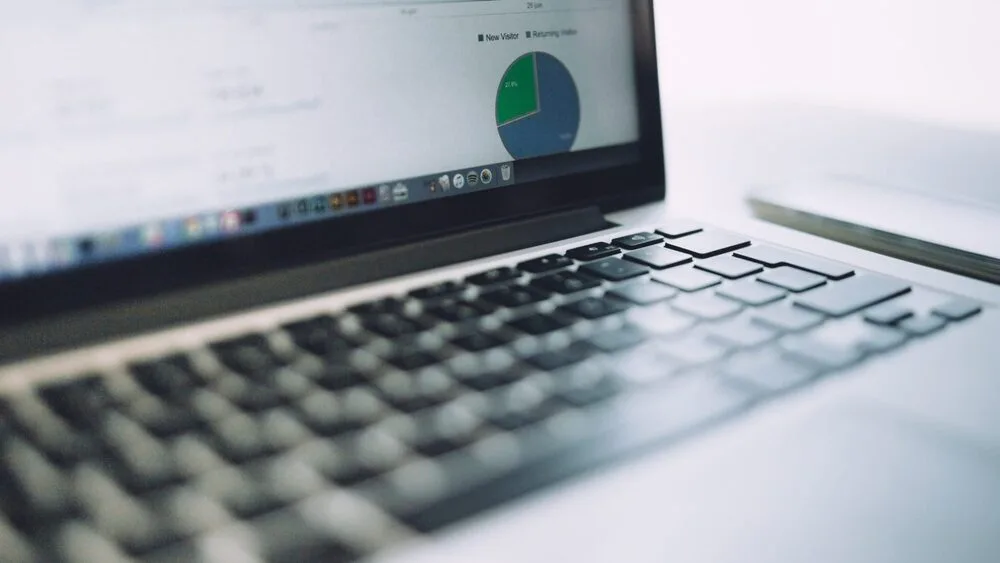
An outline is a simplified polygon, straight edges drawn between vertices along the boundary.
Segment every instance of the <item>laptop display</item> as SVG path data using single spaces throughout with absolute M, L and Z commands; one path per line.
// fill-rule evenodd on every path
M 208 0 L 162 3 L 126 1 L 61 0 L 0 8 L 0 43 L 4 52 L 23 54 L 0 58 L 0 171 L 6 202 L 0 209 L 0 283 L 309 223 L 512 186 L 551 177 L 638 161 L 640 130 L 629 2 L 602 0 L 365 1 Z

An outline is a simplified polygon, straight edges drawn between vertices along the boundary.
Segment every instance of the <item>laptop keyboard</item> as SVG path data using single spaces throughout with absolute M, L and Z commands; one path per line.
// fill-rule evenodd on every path
M 25 392 L 0 397 L 0 560 L 7 562 L 225 561 L 336 562 L 358 560 L 416 534 L 431 532 L 537 488 L 647 447 L 677 440 L 780 395 L 944 329 L 981 312 L 977 303 L 957 298 L 920 311 L 895 298 L 912 291 L 907 283 L 813 256 L 755 243 L 739 235 L 676 223 L 655 232 L 641 232 L 352 307 L 340 315 L 304 319 L 268 333 L 249 334 L 171 356 L 135 363 L 118 373 L 75 375 Z

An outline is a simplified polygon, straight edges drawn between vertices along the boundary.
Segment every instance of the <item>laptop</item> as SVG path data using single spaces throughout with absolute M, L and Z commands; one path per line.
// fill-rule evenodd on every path
M 0 221 L 0 562 L 185 562 L 814 561 L 995 561 L 1000 555 L 1000 392 L 997 287 L 752 221 L 717 224 L 669 215 L 652 0 L 441 1 L 437 2 L 66 2 L 5 6 L 0 22 L 4 56 L 0 143 L 3 202 Z

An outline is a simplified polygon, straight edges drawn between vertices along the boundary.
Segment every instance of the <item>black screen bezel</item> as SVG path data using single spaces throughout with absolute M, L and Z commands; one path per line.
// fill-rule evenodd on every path
M 365 252 L 526 217 L 595 205 L 607 212 L 663 199 L 666 194 L 664 156 L 652 0 L 628 0 L 631 9 L 640 123 L 639 160 L 633 164 L 567 176 L 390 209 L 190 247 L 38 277 L 0 283 L 0 325 L 14 324 L 47 316 L 151 296 L 230 279 L 235 279 L 359 254 Z

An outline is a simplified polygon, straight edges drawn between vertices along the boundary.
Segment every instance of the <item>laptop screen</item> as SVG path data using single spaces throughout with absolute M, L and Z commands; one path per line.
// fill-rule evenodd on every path
M 629 6 L 626 0 L 351 1 L 347 0 L 52 0 L 3 4 L 0 13 L 0 171 L 0 282 L 309 223 L 483 191 L 638 160 L 639 126 Z

